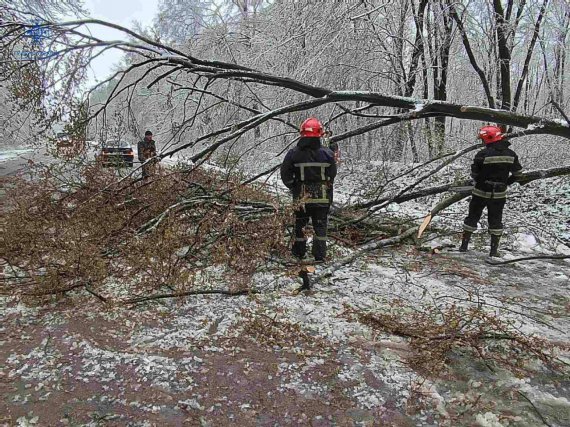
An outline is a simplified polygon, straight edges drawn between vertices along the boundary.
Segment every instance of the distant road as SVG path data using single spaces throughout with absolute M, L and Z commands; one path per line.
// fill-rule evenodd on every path
M 56 158 L 49 154 L 46 148 L 13 148 L 8 149 L 0 149 L 0 177 L 12 176 L 29 169 L 30 161 L 36 164 L 50 164 L 62 160 Z M 95 154 L 92 150 L 88 152 L 87 159 L 90 161 L 94 161 Z
M 12 148 L 8 149 L 0 149 L 0 177 L 12 176 L 29 169 L 30 160 L 34 163 L 51 163 L 55 160 L 54 157 L 48 154 L 46 148 Z
M 25 171 L 28 167 L 28 159 L 32 159 L 32 161 L 36 161 L 38 154 L 34 152 L 34 149 L 8 149 L 6 150 L 0 150 L 0 177 L 8 176 L 17 174 L 18 172 Z
M 25 171 L 29 168 L 29 162 L 48 164 L 58 160 L 46 152 L 48 151 L 44 148 L 11 148 L 9 149 L 0 149 L 0 177 L 12 176 Z M 177 158 L 166 158 L 161 161 L 162 166 L 171 166 L 177 163 Z M 89 150 L 87 157 L 88 161 L 93 161 L 95 157 L 95 151 Z M 135 168 L 139 167 L 140 163 L 135 158 Z M 140 172 L 136 171 L 134 175 L 138 176 Z M 131 169 L 123 169 L 124 172 Z

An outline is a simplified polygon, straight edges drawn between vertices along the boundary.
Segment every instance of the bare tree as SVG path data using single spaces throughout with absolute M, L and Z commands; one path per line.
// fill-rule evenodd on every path
M 348 151 L 355 146 L 355 155 L 363 155 L 359 135 L 366 135 L 369 150 L 391 149 L 402 151 L 402 138 L 395 138 L 388 125 L 432 118 L 437 141 L 447 134 L 446 121 L 450 118 L 497 122 L 523 128 L 527 134 L 547 133 L 567 137 L 566 123 L 554 117 L 495 111 L 480 106 L 475 92 L 486 93 L 489 106 L 494 106 L 493 88 L 501 93 L 501 105 L 508 101 L 502 95 L 506 90 L 497 88 L 479 63 L 481 52 L 473 50 L 471 40 L 497 36 L 475 28 L 468 9 L 457 10 L 453 3 L 445 1 L 409 1 L 402 5 L 377 3 L 324 5 L 317 16 L 310 5 L 285 2 L 240 4 L 256 16 L 254 25 L 246 22 L 253 17 L 241 15 L 231 24 L 205 28 L 198 39 L 174 45 L 161 42 L 152 37 L 96 20 L 86 20 L 63 23 L 45 22 L 44 26 L 54 32 L 52 46 L 58 49 L 57 59 L 40 65 L 40 76 L 57 76 L 57 70 L 69 67 L 77 72 L 63 86 L 52 77 L 44 79 L 46 90 L 54 92 L 61 103 L 50 110 L 65 109 L 82 77 L 81 71 L 92 57 L 105 49 L 121 49 L 126 55 L 126 66 L 104 84 L 114 81 L 109 97 L 98 106 L 92 104 L 89 119 L 96 120 L 114 108 L 125 109 L 127 127 L 140 128 L 142 123 L 150 123 L 158 129 L 166 146 L 162 155 L 189 152 L 195 160 L 205 159 L 224 146 L 226 158 L 268 145 L 276 155 L 291 142 L 285 135 L 292 132 L 308 109 L 325 116 Z M 523 72 L 520 81 L 527 82 L 530 74 L 536 81 L 531 46 L 540 26 L 540 15 L 547 17 L 550 3 L 542 2 L 532 21 L 522 11 L 525 3 L 510 2 L 502 15 L 517 24 L 518 34 L 528 35 L 527 54 L 520 55 L 520 45 L 512 44 L 513 33 L 507 34 L 511 58 Z M 7 54 L 13 51 L 28 23 L 17 14 L 5 22 L 3 44 Z M 92 37 L 81 29 L 84 24 L 105 25 L 122 30 L 130 40 L 123 42 L 106 42 Z M 430 151 L 435 158 L 443 145 L 422 145 L 422 135 L 414 134 L 410 125 L 403 125 L 415 161 Z M 468 91 L 457 89 L 474 81 L 465 78 L 464 57 L 449 54 L 460 44 L 477 72 L 481 84 Z M 532 96 L 533 85 L 524 84 L 515 92 L 516 104 Z M 31 69 L 31 65 L 11 62 L 12 72 Z M 277 18 L 294 15 L 295 22 Z M 249 129 L 255 132 L 254 138 L 245 137 Z M 487 17 L 492 21 L 500 15 L 494 12 Z M 453 39 L 455 25 L 461 38 Z M 248 30 L 247 44 L 241 37 Z M 395 16 L 402 18 L 396 21 L 388 19 Z M 412 25 L 404 28 L 403 21 Z

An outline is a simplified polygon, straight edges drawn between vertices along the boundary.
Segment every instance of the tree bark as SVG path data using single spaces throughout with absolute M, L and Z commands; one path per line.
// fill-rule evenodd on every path
M 434 99 L 443 101 L 447 100 L 447 85 L 449 58 L 452 39 L 453 25 L 453 21 L 450 15 L 450 5 L 448 0 L 444 4 L 440 3 L 440 12 L 442 16 L 443 28 L 443 34 L 438 30 L 435 36 L 436 42 L 440 36 L 441 39 L 435 49 L 437 64 L 438 66 L 433 69 L 434 83 Z M 438 156 L 443 152 L 444 146 L 446 127 L 446 116 L 439 116 L 434 119 L 434 128 L 435 150 L 434 157 Z
M 508 28 L 509 22 L 506 21 L 504 11 L 502 5 L 501 0 L 493 0 L 493 4 L 495 15 L 495 20 L 497 40 L 499 66 L 500 72 L 501 108 L 505 110 L 511 110 L 511 75 L 510 71 L 511 57 L 511 50 L 509 46 L 509 30 Z M 509 8 L 513 6 L 510 3 Z

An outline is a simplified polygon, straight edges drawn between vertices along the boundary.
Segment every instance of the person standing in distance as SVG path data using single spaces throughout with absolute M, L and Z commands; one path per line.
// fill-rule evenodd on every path
M 468 216 L 464 219 L 462 242 L 459 251 L 466 252 L 472 234 L 476 229 L 484 208 L 487 207 L 488 213 L 489 232 L 491 239 L 490 257 L 496 257 L 500 256 L 498 252 L 499 243 L 503 232 L 503 210 L 506 202 L 507 186 L 515 181 L 517 177 L 521 175 L 522 168 L 517 155 L 513 150 L 509 149 L 510 143 L 506 141 L 500 128 L 496 126 L 483 126 L 479 132 L 479 138 L 485 143 L 485 148 L 477 153 L 471 167 L 471 175 L 475 182 L 470 203 Z
M 147 130 L 145 133 L 144 139 L 138 143 L 137 149 L 138 153 L 138 158 L 141 163 L 143 163 L 142 170 L 142 178 L 145 179 L 151 175 L 154 169 L 155 161 L 146 162 L 150 159 L 156 155 L 156 145 L 154 140 L 152 139 L 153 135 L 151 131 Z
M 304 228 L 311 219 L 315 234 L 312 249 L 312 253 L 316 261 L 324 261 L 326 256 L 327 224 L 329 211 L 333 198 L 333 185 L 337 170 L 333 152 L 328 148 L 322 146 L 321 141 L 324 131 L 322 124 L 318 119 L 310 117 L 301 124 L 300 131 L 301 137 L 297 145 L 287 153 L 281 167 L 281 178 L 286 187 L 292 191 L 293 200 L 298 206 L 295 211 L 295 241 L 292 248 L 292 254 L 301 260 L 306 256 L 307 239 L 304 233 Z
M 324 133 L 323 138 L 325 142 L 325 145 L 333 152 L 336 165 L 337 165 L 337 170 L 341 160 L 341 155 L 340 148 L 337 142 L 330 142 L 330 138 L 332 137 L 333 133 L 331 130 L 326 130 Z

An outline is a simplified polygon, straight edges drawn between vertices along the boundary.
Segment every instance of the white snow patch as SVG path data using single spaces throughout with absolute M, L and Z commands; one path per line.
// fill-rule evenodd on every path
M 504 426 L 500 421 L 499 417 L 495 414 L 490 412 L 486 412 L 485 414 L 477 414 L 476 418 L 476 422 L 482 427 L 504 427 Z
M 539 243 L 536 238 L 533 234 L 525 233 L 516 233 L 514 236 L 515 240 L 514 245 L 517 250 L 524 252 L 531 252 L 539 246 Z

